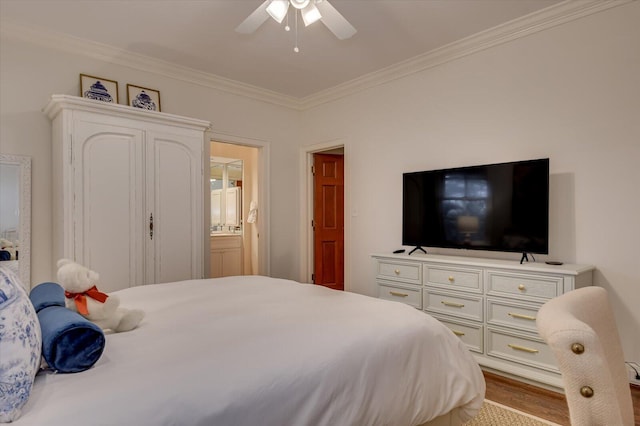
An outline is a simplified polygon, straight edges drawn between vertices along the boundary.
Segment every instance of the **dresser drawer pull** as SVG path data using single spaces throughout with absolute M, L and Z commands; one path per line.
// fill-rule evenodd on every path
M 465 334 L 465 333 L 460 331 L 454 330 L 451 331 L 457 336 L 464 336 Z
M 518 290 L 523 291 L 527 290 L 526 289 L 525 285 L 523 284 L 521 284 L 518 286 Z
M 508 344 L 509 347 L 515 350 L 517 350 L 529 353 L 538 353 L 539 351 L 540 350 L 525 347 L 513 344 Z
M 395 269 L 394 272 L 396 275 L 400 275 L 400 271 L 399 269 Z
M 536 320 L 536 317 L 532 316 L 509 312 L 508 315 L 514 318 L 516 318 L 534 321 Z
M 445 301 L 441 301 L 442 304 L 446 306 L 453 307 L 461 308 L 465 306 L 466 305 L 452 302 Z
M 391 291 L 390 290 L 390 295 L 400 297 L 408 297 L 408 294 L 402 293 Z
M 455 280 L 456 279 L 452 276 L 449 276 L 448 279 L 449 282 L 453 283 Z

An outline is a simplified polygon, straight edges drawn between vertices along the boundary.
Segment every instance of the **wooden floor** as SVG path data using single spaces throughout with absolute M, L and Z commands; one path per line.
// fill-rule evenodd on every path
M 567 404 L 563 394 L 557 393 L 496 375 L 488 372 L 484 372 L 487 387 L 486 394 L 486 398 L 493 401 L 559 424 L 565 426 L 570 426 Z M 633 386 L 631 390 L 635 416 L 635 424 L 640 426 L 640 388 Z

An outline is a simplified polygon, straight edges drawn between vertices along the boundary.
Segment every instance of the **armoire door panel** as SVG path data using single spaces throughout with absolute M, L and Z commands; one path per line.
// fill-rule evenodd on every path
M 82 249 L 75 255 L 77 261 L 100 273 L 101 281 L 101 290 L 108 292 L 128 287 L 143 282 L 143 270 L 139 267 L 144 261 L 144 243 L 141 238 L 143 224 L 138 220 L 143 210 L 143 169 L 139 165 L 143 155 L 143 140 L 142 131 L 105 125 L 98 126 L 94 123 L 76 122 L 76 139 L 73 147 L 74 157 L 75 193 L 79 195 L 75 200 L 75 215 L 74 222 L 76 246 Z
M 148 252 L 155 260 L 147 271 L 147 283 L 158 283 L 176 281 L 186 276 L 195 276 L 202 268 L 201 249 L 203 243 L 202 232 L 202 169 L 200 152 L 203 142 L 198 138 L 187 138 L 173 139 L 164 135 L 147 132 L 147 180 L 152 183 L 153 190 L 147 191 L 147 214 L 153 212 L 154 222 L 154 238 L 148 240 Z M 200 238 L 193 237 L 200 234 Z

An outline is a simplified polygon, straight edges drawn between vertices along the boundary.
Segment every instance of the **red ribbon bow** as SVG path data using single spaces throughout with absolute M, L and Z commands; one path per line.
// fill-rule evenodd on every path
M 109 296 L 106 294 L 99 291 L 95 285 L 93 287 L 84 292 L 80 293 L 72 293 L 65 290 L 65 295 L 67 298 L 74 299 L 78 312 L 83 315 L 89 315 L 87 304 L 86 295 L 104 304 Z

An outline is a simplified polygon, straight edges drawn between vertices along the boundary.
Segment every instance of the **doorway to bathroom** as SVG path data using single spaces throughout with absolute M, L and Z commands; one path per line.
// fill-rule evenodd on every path
M 263 184 L 260 179 L 261 173 L 260 169 L 262 148 L 211 140 L 209 148 L 209 177 L 207 210 L 209 221 L 209 261 L 208 276 L 213 278 L 238 275 L 250 275 L 267 274 L 262 257 L 263 249 L 261 230 L 264 219 L 263 196 Z

